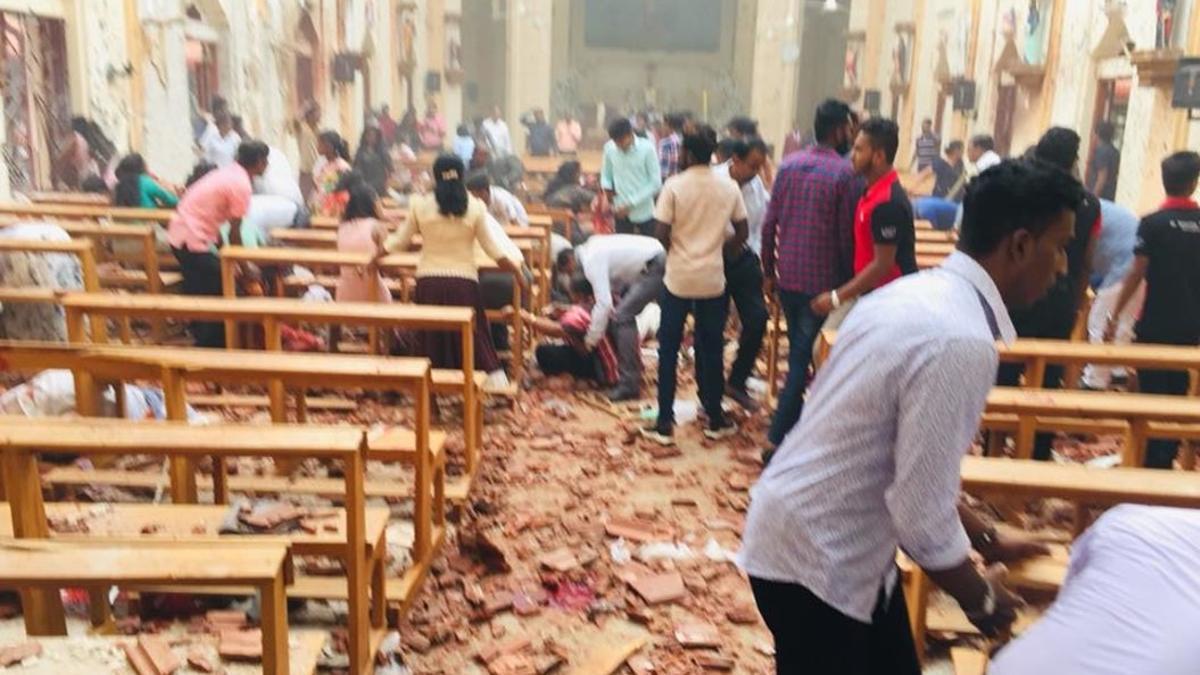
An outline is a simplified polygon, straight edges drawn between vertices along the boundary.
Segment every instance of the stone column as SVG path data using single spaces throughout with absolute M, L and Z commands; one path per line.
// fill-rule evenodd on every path
M 801 0 L 758 0 L 751 85 L 750 115 L 759 121 L 759 134 L 775 143 L 778 153 L 782 153 L 782 140 L 791 128 L 795 115 L 800 46 L 804 13 Z M 725 120 L 714 120 L 715 125 L 723 124 Z
M 553 113 L 550 109 L 554 17 L 553 8 L 554 0 L 517 0 L 508 2 L 507 25 L 506 29 L 508 44 L 506 103 L 505 117 L 512 135 L 514 149 L 519 156 L 524 154 L 526 133 L 519 116 L 535 107 L 544 109 L 549 119 Z

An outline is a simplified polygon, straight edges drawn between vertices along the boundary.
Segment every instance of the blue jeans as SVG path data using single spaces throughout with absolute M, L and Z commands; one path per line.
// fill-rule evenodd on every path
M 915 218 L 929 221 L 935 230 L 948 230 L 953 229 L 959 207 L 957 203 L 942 198 L 932 197 L 922 197 L 914 200 Z
M 696 299 L 680 298 L 664 288 L 660 301 L 661 319 L 659 330 L 658 399 L 659 410 L 658 429 L 665 432 L 671 430 L 674 424 L 673 411 L 677 385 L 678 356 L 688 313 L 695 312 L 695 358 L 700 398 L 711 428 L 724 423 L 721 405 L 724 387 L 723 364 L 723 332 L 727 316 L 728 300 L 724 295 L 709 299 Z
M 812 358 L 814 345 L 825 317 L 816 315 L 809 306 L 813 295 L 779 289 L 779 301 L 786 320 L 789 340 L 788 373 L 786 383 L 779 397 L 777 408 L 768 433 L 768 441 L 777 447 L 800 419 L 804 402 L 804 397 L 809 381 L 809 368 Z

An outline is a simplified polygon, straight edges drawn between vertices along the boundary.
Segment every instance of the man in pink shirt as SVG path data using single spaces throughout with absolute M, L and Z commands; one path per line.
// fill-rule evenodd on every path
M 189 188 L 180 201 L 168 227 L 167 239 L 180 265 L 184 295 L 221 296 L 223 291 L 217 250 L 221 245 L 221 225 L 229 223 L 229 244 L 236 246 L 241 245 L 241 221 L 250 204 L 253 177 L 261 176 L 267 168 L 269 147 L 260 141 L 248 141 L 239 145 L 235 163 L 209 173 Z M 221 323 L 193 322 L 190 328 L 197 347 L 224 348 L 224 331 Z
M 422 144 L 426 150 L 442 150 L 447 129 L 445 119 L 440 113 L 436 102 L 430 101 L 424 118 L 418 122 L 418 133 Z

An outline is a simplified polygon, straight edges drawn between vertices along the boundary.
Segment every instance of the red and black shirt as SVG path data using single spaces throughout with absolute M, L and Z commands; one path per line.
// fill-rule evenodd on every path
M 1172 198 L 1163 203 L 1159 210 L 1144 217 L 1139 226 L 1134 254 L 1148 257 L 1146 297 L 1143 312 L 1136 330 L 1139 342 L 1191 345 L 1200 344 L 1200 228 L 1200 205 L 1189 199 Z
M 894 267 L 877 286 L 883 286 L 902 275 L 911 274 L 917 271 L 913 209 L 898 179 L 898 173 L 893 170 L 868 187 L 859 201 L 856 209 L 854 233 L 855 237 L 854 273 L 858 274 L 873 261 L 875 245 L 896 245 L 896 255 Z

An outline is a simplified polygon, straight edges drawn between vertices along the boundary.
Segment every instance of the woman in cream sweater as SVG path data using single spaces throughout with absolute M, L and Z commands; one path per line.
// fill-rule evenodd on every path
M 481 201 L 469 195 L 464 182 L 465 168 L 462 160 L 452 155 L 441 155 L 432 166 L 435 186 L 433 195 L 412 196 L 409 215 L 399 230 L 387 240 L 385 247 L 388 252 L 407 250 L 414 235 L 420 234 L 423 242 L 416 273 L 415 302 L 419 304 L 465 306 L 475 308 L 474 366 L 489 374 L 488 387 L 501 387 L 508 383 L 491 340 L 479 283 L 475 254 L 475 243 L 503 268 L 513 272 L 523 289 L 528 285 L 520 264 L 510 259 L 486 222 L 487 208 Z M 460 368 L 462 364 L 461 346 L 457 336 L 444 332 L 426 331 L 422 335 L 423 352 L 436 368 Z

